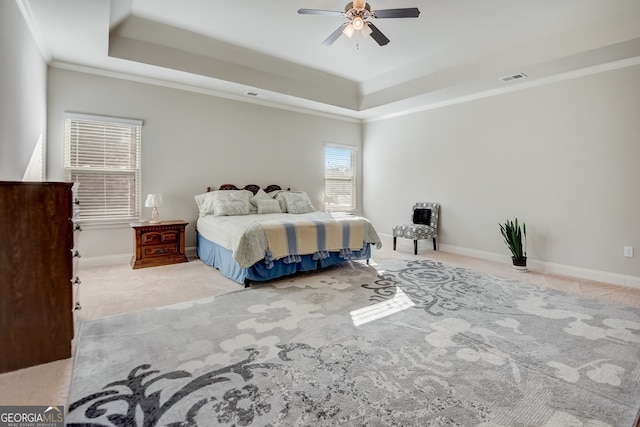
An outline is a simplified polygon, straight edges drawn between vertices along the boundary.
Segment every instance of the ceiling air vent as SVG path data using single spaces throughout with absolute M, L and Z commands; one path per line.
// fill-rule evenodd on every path
M 265 99 L 269 98 L 269 96 L 264 94 L 249 90 L 250 91 L 245 92 L 245 95 L 256 98 L 260 98 Z
M 524 78 L 526 77 L 526 74 L 522 73 L 518 73 L 513 75 L 512 75 L 501 78 L 502 81 L 507 82 Z

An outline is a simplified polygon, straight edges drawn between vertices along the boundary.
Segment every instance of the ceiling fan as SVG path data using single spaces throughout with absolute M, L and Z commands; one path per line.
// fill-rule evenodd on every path
M 329 46 L 339 38 L 341 34 L 345 34 L 347 37 L 351 38 L 355 31 L 362 31 L 364 35 L 369 35 L 381 46 L 388 44 L 390 40 L 369 20 L 372 18 L 380 19 L 387 18 L 417 18 L 420 13 L 419 8 L 405 8 L 376 10 L 372 11 L 370 5 L 364 0 L 355 0 L 346 5 L 344 11 L 337 11 L 313 9 L 299 9 L 298 13 L 303 14 L 338 16 L 346 17 L 348 21 L 344 23 L 322 42 L 323 45 Z

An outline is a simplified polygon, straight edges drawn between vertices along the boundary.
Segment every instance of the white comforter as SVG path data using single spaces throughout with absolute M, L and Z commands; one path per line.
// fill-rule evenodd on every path
M 209 215 L 199 218 L 197 222 L 197 231 L 208 240 L 232 251 L 234 258 L 241 268 L 246 268 L 263 259 L 268 248 L 267 238 L 259 221 L 289 221 L 297 219 L 311 219 L 316 220 L 320 219 L 331 221 L 352 220 L 355 216 L 336 213 L 328 213 L 321 211 L 316 211 L 311 213 L 301 214 L 257 214 L 233 216 L 217 216 Z M 381 241 L 375 229 L 367 219 L 360 217 L 355 217 L 365 221 L 364 236 L 365 242 L 375 244 L 377 248 L 381 248 Z

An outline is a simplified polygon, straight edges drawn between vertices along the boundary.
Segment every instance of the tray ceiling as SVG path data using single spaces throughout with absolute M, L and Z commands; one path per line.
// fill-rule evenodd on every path
M 18 0 L 42 49 L 52 66 L 115 75 L 287 108 L 297 108 L 356 119 L 375 119 L 515 89 L 569 76 L 640 63 L 640 3 L 636 0 L 540 0 L 533 2 L 515 2 L 511 0 L 379 0 L 370 2 L 372 9 L 418 7 L 422 13 L 418 19 L 379 19 L 376 24 L 392 41 L 386 46 L 380 47 L 370 38 L 356 34 L 353 38 L 341 37 L 330 47 L 320 45 L 345 19 L 338 17 L 296 14 L 299 8 L 343 10 L 346 2 L 330 0 L 296 0 L 224 2 L 211 0 Z M 501 78 L 523 72 L 527 77 L 506 82 Z

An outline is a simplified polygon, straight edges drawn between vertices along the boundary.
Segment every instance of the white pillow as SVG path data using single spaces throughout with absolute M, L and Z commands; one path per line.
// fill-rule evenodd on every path
M 194 197 L 199 209 L 199 216 L 202 217 L 214 213 L 214 195 L 215 191 L 208 192 L 201 194 L 195 195 Z
M 265 200 L 269 200 L 273 199 L 262 189 L 259 189 L 257 193 L 250 198 L 250 201 L 253 206 L 257 206 L 258 205 L 257 201 L 262 199 Z
M 283 213 L 287 213 L 287 208 L 286 199 L 282 196 L 285 192 L 282 190 L 276 190 L 274 191 L 269 193 L 270 196 L 279 201 L 282 214 Z
M 287 211 L 293 214 L 299 214 L 311 212 L 314 212 L 315 210 L 307 194 L 302 191 L 297 192 L 286 192 L 280 193 L 286 201 Z
M 270 199 L 261 199 L 257 200 L 257 210 L 258 214 L 282 213 L 279 201 L 274 199 L 268 198 Z
M 249 214 L 251 205 L 250 202 L 251 192 L 247 190 L 226 190 L 224 191 L 219 191 L 215 192 L 213 206 L 214 204 L 214 216 L 222 216 L 245 215 Z

